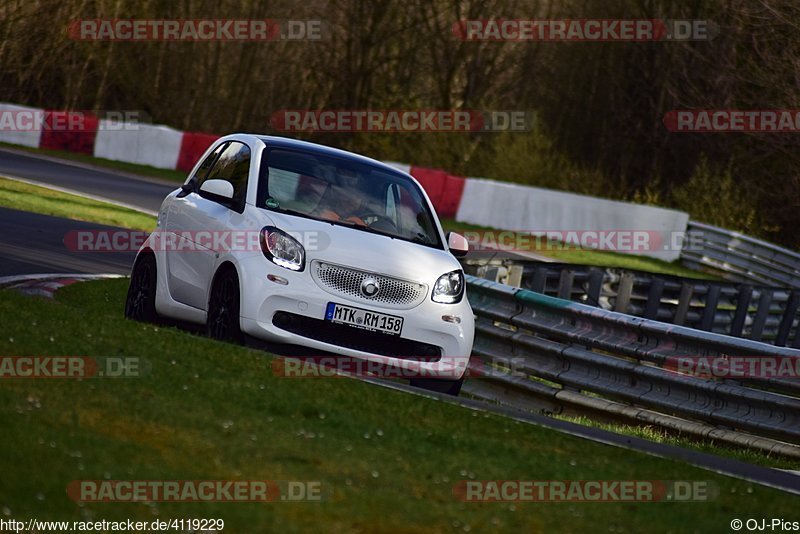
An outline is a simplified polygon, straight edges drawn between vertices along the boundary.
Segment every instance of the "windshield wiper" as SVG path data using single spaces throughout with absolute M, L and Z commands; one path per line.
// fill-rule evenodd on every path
M 434 243 L 418 234 L 418 235 L 407 239 L 411 242 L 428 246 L 432 246 L 435 244 Z
M 372 228 L 368 226 L 359 225 L 350 221 L 339 221 L 348 226 L 366 232 L 389 237 L 393 239 L 397 239 L 427 246 L 434 246 L 435 244 L 430 242 L 424 234 L 418 234 L 413 237 L 407 237 L 399 235 L 391 234 L 378 230 Z
M 297 216 L 321 222 L 330 223 L 335 222 L 330 220 L 314 216 L 306 213 L 291 209 L 277 207 L 279 208 L 265 208 L 268 210 L 275 211 L 281 213 L 290 215 Z
M 285 208 L 266 208 L 266 209 L 285 214 L 297 216 L 321 222 L 335 225 L 339 225 L 377 235 L 388 237 L 393 239 L 397 239 L 427 246 L 435 246 L 435 244 L 430 242 L 423 234 L 418 234 L 413 237 L 407 237 L 391 234 L 363 225 L 344 219 L 335 220 L 318 217 L 291 209 Z
M 339 220 L 333 222 L 341 224 L 345 226 L 373 234 L 386 236 L 392 238 L 397 238 L 397 236 L 392 235 L 372 228 L 368 226 L 349 221 L 345 219 Z

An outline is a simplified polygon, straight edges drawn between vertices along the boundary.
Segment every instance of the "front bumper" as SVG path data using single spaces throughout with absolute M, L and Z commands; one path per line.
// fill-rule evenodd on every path
M 402 368 L 410 376 L 458 379 L 464 374 L 468 364 L 474 338 L 474 316 L 465 295 L 459 304 L 438 304 L 428 298 L 416 307 L 406 310 L 384 307 L 369 302 L 350 300 L 324 291 L 313 280 L 309 271 L 293 272 L 274 265 L 263 257 L 253 256 L 241 262 L 241 327 L 244 332 L 259 339 L 275 343 L 298 345 L 325 353 L 330 353 L 383 364 L 389 367 Z M 400 337 L 369 333 L 354 327 L 323 322 L 328 302 L 358 307 L 404 318 Z M 287 280 L 289 284 L 284 285 L 268 280 L 270 274 Z M 444 321 L 443 316 L 458 317 L 459 323 Z M 431 353 L 430 347 L 437 347 L 438 359 Z M 294 317 L 288 322 L 284 319 L 288 314 Z

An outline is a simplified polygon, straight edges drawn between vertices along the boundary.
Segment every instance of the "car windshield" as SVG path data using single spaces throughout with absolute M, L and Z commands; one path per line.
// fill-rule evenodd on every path
M 441 241 L 431 212 L 419 187 L 405 176 L 366 163 L 302 151 L 278 148 L 265 150 L 263 158 L 259 186 L 258 207 L 352 227 L 356 229 L 441 248 Z

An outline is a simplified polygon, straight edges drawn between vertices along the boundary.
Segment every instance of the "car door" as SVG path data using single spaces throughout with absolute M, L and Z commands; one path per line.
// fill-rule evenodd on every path
M 199 309 L 205 309 L 207 305 L 207 292 L 217 259 L 222 250 L 215 250 L 231 240 L 224 240 L 225 233 L 234 229 L 233 218 L 240 219 L 244 206 L 249 170 L 251 162 L 250 149 L 245 143 L 230 140 L 216 149 L 199 168 L 190 191 L 174 199 L 167 218 L 167 231 L 176 234 L 175 248 L 167 253 L 169 269 L 169 288 L 172 299 Z M 201 190 L 202 184 L 209 180 L 224 180 L 233 184 L 234 198 L 229 200 L 216 197 Z

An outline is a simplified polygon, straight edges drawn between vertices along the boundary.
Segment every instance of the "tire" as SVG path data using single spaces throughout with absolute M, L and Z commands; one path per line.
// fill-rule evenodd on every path
M 208 336 L 217 340 L 243 344 L 244 337 L 240 328 L 240 297 L 238 276 L 233 268 L 228 268 L 218 274 L 215 278 L 210 294 L 208 308 L 206 328 Z
M 435 392 L 442 393 L 453 396 L 458 396 L 464 381 L 463 377 L 457 380 L 439 379 L 434 378 L 414 379 L 410 379 L 410 386 L 417 387 Z
M 157 270 L 155 257 L 151 254 L 147 253 L 139 255 L 132 270 L 130 283 L 126 299 L 124 314 L 126 318 L 142 322 L 153 323 L 159 322 L 159 317 L 156 311 L 155 303 L 157 282 Z

